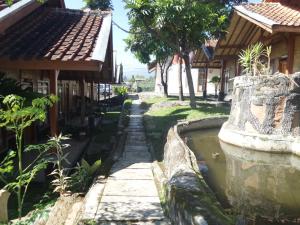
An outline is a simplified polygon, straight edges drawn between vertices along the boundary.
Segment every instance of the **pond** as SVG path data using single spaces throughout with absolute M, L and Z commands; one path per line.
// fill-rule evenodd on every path
M 191 150 L 195 153 L 199 168 L 209 186 L 215 193 L 218 199 L 224 208 L 232 209 L 236 213 L 249 221 L 256 221 L 255 224 L 273 224 L 281 222 L 287 224 L 292 224 L 300 221 L 300 158 L 292 155 L 284 154 L 274 154 L 246 149 L 224 143 L 219 141 L 218 136 L 219 129 L 205 129 L 207 130 L 196 131 L 185 133 L 184 135 Z

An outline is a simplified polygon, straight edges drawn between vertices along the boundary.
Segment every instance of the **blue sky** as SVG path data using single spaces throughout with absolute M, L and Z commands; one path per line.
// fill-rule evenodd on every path
M 123 40 L 127 37 L 128 34 L 122 31 L 118 28 L 114 26 L 113 29 L 113 35 L 114 49 L 116 53 L 118 64 L 122 63 L 124 67 L 124 72 L 125 76 L 130 77 L 137 74 L 148 75 L 147 69 L 146 65 L 139 63 L 129 51 L 125 51 L 126 46 Z M 122 0 L 112 0 L 113 5 L 114 9 L 113 16 L 113 21 L 122 27 L 128 30 L 129 29 L 128 20 L 126 12 L 124 8 L 124 4 Z M 76 9 L 81 9 L 86 4 L 81 0 L 65 0 L 67 8 Z M 260 0 L 250 0 L 250 2 L 260 2 Z

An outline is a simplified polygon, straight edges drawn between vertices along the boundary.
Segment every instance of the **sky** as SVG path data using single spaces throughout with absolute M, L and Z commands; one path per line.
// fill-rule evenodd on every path
M 126 47 L 124 40 L 128 35 L 127 33 L 121 30 L 115 26 L 113 26 L 113 35 L 114 51 L 114 55 L 117 59 L 117 64 L 123 63 L 124 73 L 125 77 L 130 77 L 133 75 L 142 75 L 149 76 L 148 70 L 146 65 L 142 64 L 137 60 L 135 59 L 133 54 L 129 51 L 125 51 Z M 126 11 L 124 8 L 124 2 L 121 0 L 112 0 L 113 5 L 114 9 L 113 14 L 113 21 L 123 28 L 129 31 L 129 27 L 128 20 Z M 85 4 L 82 0 L 65 0 L 66 6 L 68 8 L 75 9 L 79 9 L 83 8 Z M 260 2 L 260 0 L 250 0 L 250 2 Z

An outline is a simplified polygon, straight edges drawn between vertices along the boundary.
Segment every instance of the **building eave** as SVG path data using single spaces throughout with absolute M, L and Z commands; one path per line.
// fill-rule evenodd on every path
M 106 61 L 105 60 L 106 54 L 108 47 L 110 35 L 112 27 L 112 17 L 111 13 L 110 13 L 103 17 L 103 19 L 102 26 L 97 39 L 95 48 L 92 55 L 91 59 L 94 60 L 102 62 Z

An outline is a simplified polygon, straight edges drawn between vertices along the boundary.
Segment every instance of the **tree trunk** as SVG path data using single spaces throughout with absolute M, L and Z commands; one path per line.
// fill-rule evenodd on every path
M 190 63 L 189 55 L 187 54 L 186 53 L 183 57 L 185 63 L 186 73 L 188 84 L 190 99 L 190 105 L 192 109 L 196 108 L 196 102 L 194 89 L 192 77 Z
M 163 87 L 164 91 L 164 96 L 167 97 L 168 97 L 168 89 L 167 82 L 164 81 L 164 71 L 161 71 L 161 83 Z
M 179 61 L 178 64 L 179 62 L 178 77 L 179 91 L 178 96 L 179 94 L 179 101 L 184 101 L 183 91 L 182 82 L 182 61 L 181 57 L 179 57 Z

